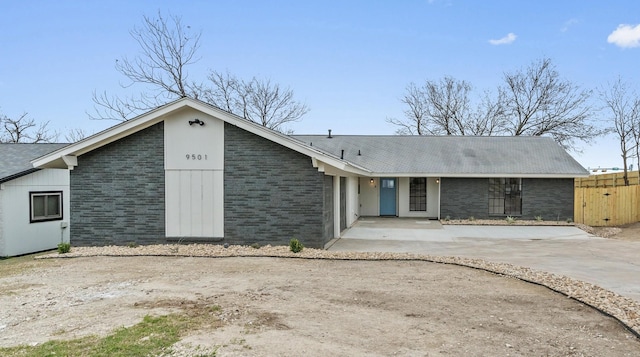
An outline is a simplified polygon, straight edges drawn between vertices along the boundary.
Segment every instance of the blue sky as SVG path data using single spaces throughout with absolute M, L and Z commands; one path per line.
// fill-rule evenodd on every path
M 298 100 L 305 102 L 312 110 L 292 128 L 299 134 L 325 133 L 328 128 L 335 134 L 394 134 L 395 128 L 384 121 L 388 117 L 401 117 L 403 108 L 399 100 L 408 83 L 451 76 L 471 83 L 476 93 L 494 89 L 502 83 L 503 72 L 519 70 L 544 57 L 550 57 L 563 77 L 586 89 L 596 89 L 620 77 L 631 83 L 640 83 L 640 2 L 635 0 L 621 1 L 477 1 L 471 0 L 321 1 L 21 1 L 0 0 L 0 112 L 11 117 L 27 112 L 37 121 L 50 121 L 50 126 L 63 133 L 77 127 L 91 133 L 110 127 L 116 122 L 90 120 L 85 112 L 93 110 L 92 92 L 105 90 L 113 94 L 126 94 L 118 85 L 123 79 L 114 69 L 115 60 L 124 56 L 134 57 L 138 49 L 128 30 L 141 23 L 143 15 L 153 16 L 159 11 L 181 16 L 185 24 L 202 31 L 200 61 L 189 69 L 191 79 L 204 79 L 209 69 L 228 71 L 240 77 L 260 76 L 292 88 Z M 605 137 L 583 147 L 583 154 L 572 153 L 585 168 L 622 166 L 616 137 Z M 593 117 L 605 124 L 605 115 Z

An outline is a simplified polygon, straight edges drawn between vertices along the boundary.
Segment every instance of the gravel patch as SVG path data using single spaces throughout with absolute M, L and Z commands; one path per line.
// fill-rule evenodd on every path
M 446 225 L 475 225 L 484 226 L 488 225 L 495 226 L 507 226 L 511 225 L 516 226 L 574 226 L 590 234 L 603 238 L 610 238 L 614 237 L 620 233 L 622 229 L 618 227 L 592 227 L 584 224 L 564 221 L 557 221 L 515 220 L 510 222 L 506 220 L 493 220 L 461 219 L 455 219 L 451 220 L 440 220 L 441 224 Z
M 54 253 L 37 256 L 36 259 L 66 258 L 100 256 L 168 256 L 220 258 L 229 257 L 266 257 L 312 259 L 345 260 L 409 260 L 458 265 L 482 270 L 518 279 L 546 287 L 590 306 L 616 319 L 626 326 L 636 337 L 640 337 L 640 303 L 595 285 L 564 276 L 504 263 L 496 263 L 478 259 L 422 255 L 403 253 L 376 253 L 336 252 L 306 248 L 300 253 L 291 253 L 288 246 L 265 246 L 258 248 L 246 246 L 228 246 L 201 244 L 190 244 L 188 245 L 153 245 L 132 247 L 120 246 L 90 247 L 73 247 L 70 253 L 62 254 Z
M 522 220 L 516 219 L 512 221 L 508 221 L 505 219 L 500 220 L 498 219 L 493 220 L 489 219 L 443 219 L 439 221 L 444 225 L 481 225 L 504 226 L 510 225 L 521 226 L 576 226 L 578 225 L 572 222 L 560 221 L 548 221 L 540 220 L 542 221 L 530 220 Z

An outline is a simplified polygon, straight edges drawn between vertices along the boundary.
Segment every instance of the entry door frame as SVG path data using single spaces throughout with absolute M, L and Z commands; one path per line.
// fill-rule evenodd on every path
M 379 214 L 381 216 L 397 216 L 397 178 L 390 178 L 386 177 L 384 178 L 380 178 L 380 183 L 379 187 L 380 193 L 379 205 L 380 209 Z

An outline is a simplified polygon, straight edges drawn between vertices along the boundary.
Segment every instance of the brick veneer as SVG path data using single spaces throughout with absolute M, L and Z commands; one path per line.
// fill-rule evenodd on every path
M 574 192 L 573 185 L 573 179 L 533 178 L 522 179 L 522 215 L 518 218 L 525 219 L 533 219 L 537 216 L 541 216 L 545 220 L 559 220 L 573 219 Z M 441 218 L 448 216 L 453 219 L 466 219 L 472 216 L 478 219 L 502 219 L 502 216 L 488 216 L 488 194 L 489 180 L 485 178 L 445 178 L 441 178 Z
M 70 227 L 71 245 L 82 246 L 122 245 L 134 242 L 138 244 L 152 244 L 165 242 L 165 208 L 164 139 L 164 125 L 162 122 L 78 157 L 78 166 L 70 172 L 71 202 L 71 223 Z
M 298 238 L 305 246 L 320 248 L 329 239 L 325 230 L 326 217 L 333 214 L 327 211 L 326 196 L 325 192 L 330 189 L 326 182 L 332 178 L 327 177 L 312 166 L 310 158 L 266 139 L 225 123 L 224 181 L 225 211 L 224 241 L 234 244 L 288 244 L 291 238 Z

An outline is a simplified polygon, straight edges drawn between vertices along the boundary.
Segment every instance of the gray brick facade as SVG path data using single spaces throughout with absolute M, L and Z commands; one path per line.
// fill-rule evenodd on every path
M 340 227 L 335 227 L 334 179 L 313 167 L 309 157 L 225 122 L 224 127 L 224 238 L 219 242 L 234 244 L 288 245 L 290 238 L 298 238 L 306 247 L 321 248 L 334 236 L 334 228 L 344 229 L 346 225 L 346 179 L 340 178 L 340 211 Z M 71 203 L 70 232 L 72 246 L 89 246 L 166 243 L 165 218 L 164 123 L 157 124 L 78 157 L 78 165 L 70 174 Z M 538 215 L 549 221 L 573 218 L 573 179 L 522 179 L 522 219 L 532 219 Z M 503 217 L 489 216 L 489 180 L 485 178 L 454 178 L 442 177 L 440 185 L 441 217 L 459 218 L 498 219 Z
M 440 199 L 441 208 L 440 212 L 442 219 L 448 216 L 452 219 L 465 219 L 471 216 L 480 219 L 484 219 L 488 218 L 488 191 L 489 183 L 488 179 L 454 178 L 441 178 Z
M 574 179 L 569 178 L 563 179 L 523 179 L 523 192 L 522 219 L 533 219 L 537 216 L 541 216 L 544 220 L 548 221 L 574 219 Z
M 165 242 L 165 213 L 164 134 L 164 126 L 162 122 L 148 128 L 78 157 L 78 166 L 70 172 L 71 206 L 71 220 L 70 233 L 72 246 L 82 246 L 123 245 L 133 242 L 140 244 L 156 244 Z
M 521 219 L 533 219 L 537 216 L 541 216 L 545 221 L 573 219 L 574 198 L 573 179 L 557 179 L 535 178 L 522 180 L 522 212 Z M 502 219 L 502 217 L 488 216 L 489 196 L 489 180 L 485 178 L 441 178 L 441 218 L 448 216 L 453 219 L 466 219 L 472 216 L 478 219 Z
M 327 177 L 312 166 L 310 158 L 266 139 L 225 123 L 224 180 L 224 241 L 233 244 L 288 244 L 291 238 L 297 238 L 306 246 L 320 248 L 328 241 L 325 230 L 327 213 L 326 192 L 330 189 L 326 183 Z

